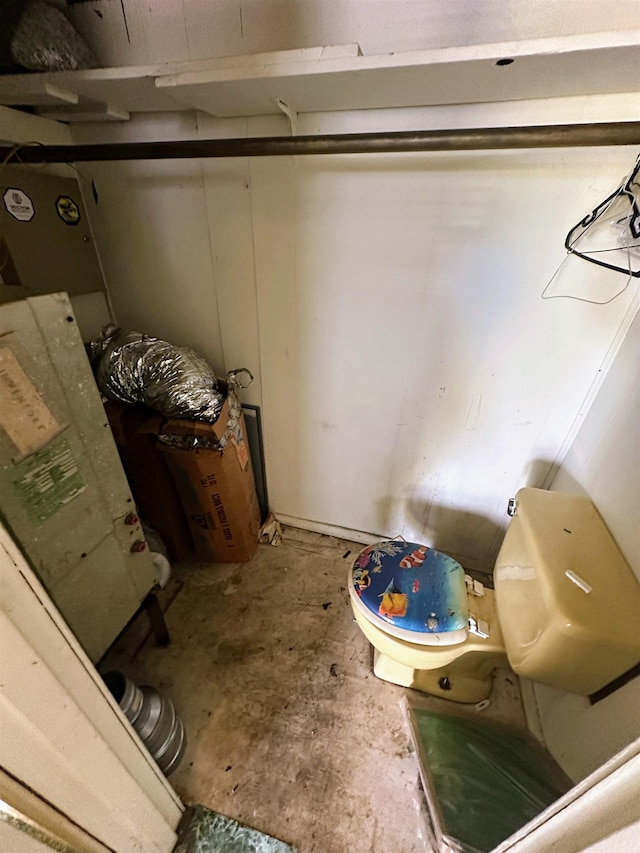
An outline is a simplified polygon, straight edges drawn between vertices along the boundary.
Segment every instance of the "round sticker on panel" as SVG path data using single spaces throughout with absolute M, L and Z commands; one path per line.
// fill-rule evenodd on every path
M 76 202 L 70 196 L 59 196 L 56 202 L 56 208 L 58 215 L 66 225 L 76 225 L 80 219 L 80 211 Z
M 27 222 L 31 220 L 35 214 L 35 209 L 32 200 L 21 190 L 17 188 L 10 188 L 5 191 L 3 197 L 4 205 L 9 214 L 20 221 Z

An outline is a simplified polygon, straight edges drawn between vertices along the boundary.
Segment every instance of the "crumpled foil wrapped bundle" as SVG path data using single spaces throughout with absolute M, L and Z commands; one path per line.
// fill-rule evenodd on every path
M 184 450 L 224 450 L 230 438 L 235 438 L 239 443 L 243 438 L 242 427 L 240 421 L 242 410 L 240 401 L 231 384 L 233 383 L 232 374 L 227 374 L 231 381 L 228 395 L 229 409 L 229 419 L 224 433 L 220 438 L 190 435 L 162 434 L 158 436 L 159 442 L 175 449 Z M 238 385 L 234 387 L 242 387 Z
M 42 0 L 27 3 L 11 38 L 10 47 L 12 58 L 26 69 L 39 72 L 73 70 L 96 67 L 98 63 L 92 51 L 64 13 L 64 8 L 59 8 L 59 4 Z
M 104 328 L 99 338 L 88 345 L 88 352 L 100 391 L 109 399 L 124 403 L 142 403 L 160 412 L 167 418 L 185 418 L 214 423 L 220 415 L 228 391 L 227 382 L 217 378 L 210 365 L 192 349 L 173 345 L 160 339 L 134 332 L 125 333 L 112 324 Z

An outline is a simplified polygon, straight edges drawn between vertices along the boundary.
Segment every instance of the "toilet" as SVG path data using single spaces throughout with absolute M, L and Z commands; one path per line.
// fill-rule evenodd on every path
M 348 588 L 356 622 L 374 648 L 374 674 L 384 680 L 458 702 L 475 704 L 490 696 L 494 668 L 509 665 L 519 675 L 575 694 L 591 695 L 640 662 L 640 585 L 589 498 L 523 487 L 511 503 L 512 518 L 495 564 L 493 591 L 470 577 L 454 558 L 423 545 L 393 539 L 370 545 L 357 555 L 349 571 Z

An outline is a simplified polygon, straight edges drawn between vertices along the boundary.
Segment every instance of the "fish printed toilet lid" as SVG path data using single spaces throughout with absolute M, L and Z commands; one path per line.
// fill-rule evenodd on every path
M 386 633 L 409 642 L 421 645 L 451 645 L 463 642 L 467 638 L 469 617 L 464 570 L 458 562 L 448 555 L 420 544 L 394 540 L 387 540 L 367 547 L 355 558 L 349 579 L 349 590 L 354 606 L 367 619 Z

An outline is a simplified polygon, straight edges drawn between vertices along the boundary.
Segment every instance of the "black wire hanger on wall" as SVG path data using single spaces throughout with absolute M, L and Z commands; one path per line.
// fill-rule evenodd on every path
M 640 156 L 631 173 L 621 186 L 569 231 L 565 240 L 565 247 L 567 251 L 587 261 L 628 276 L 640 277 Z

